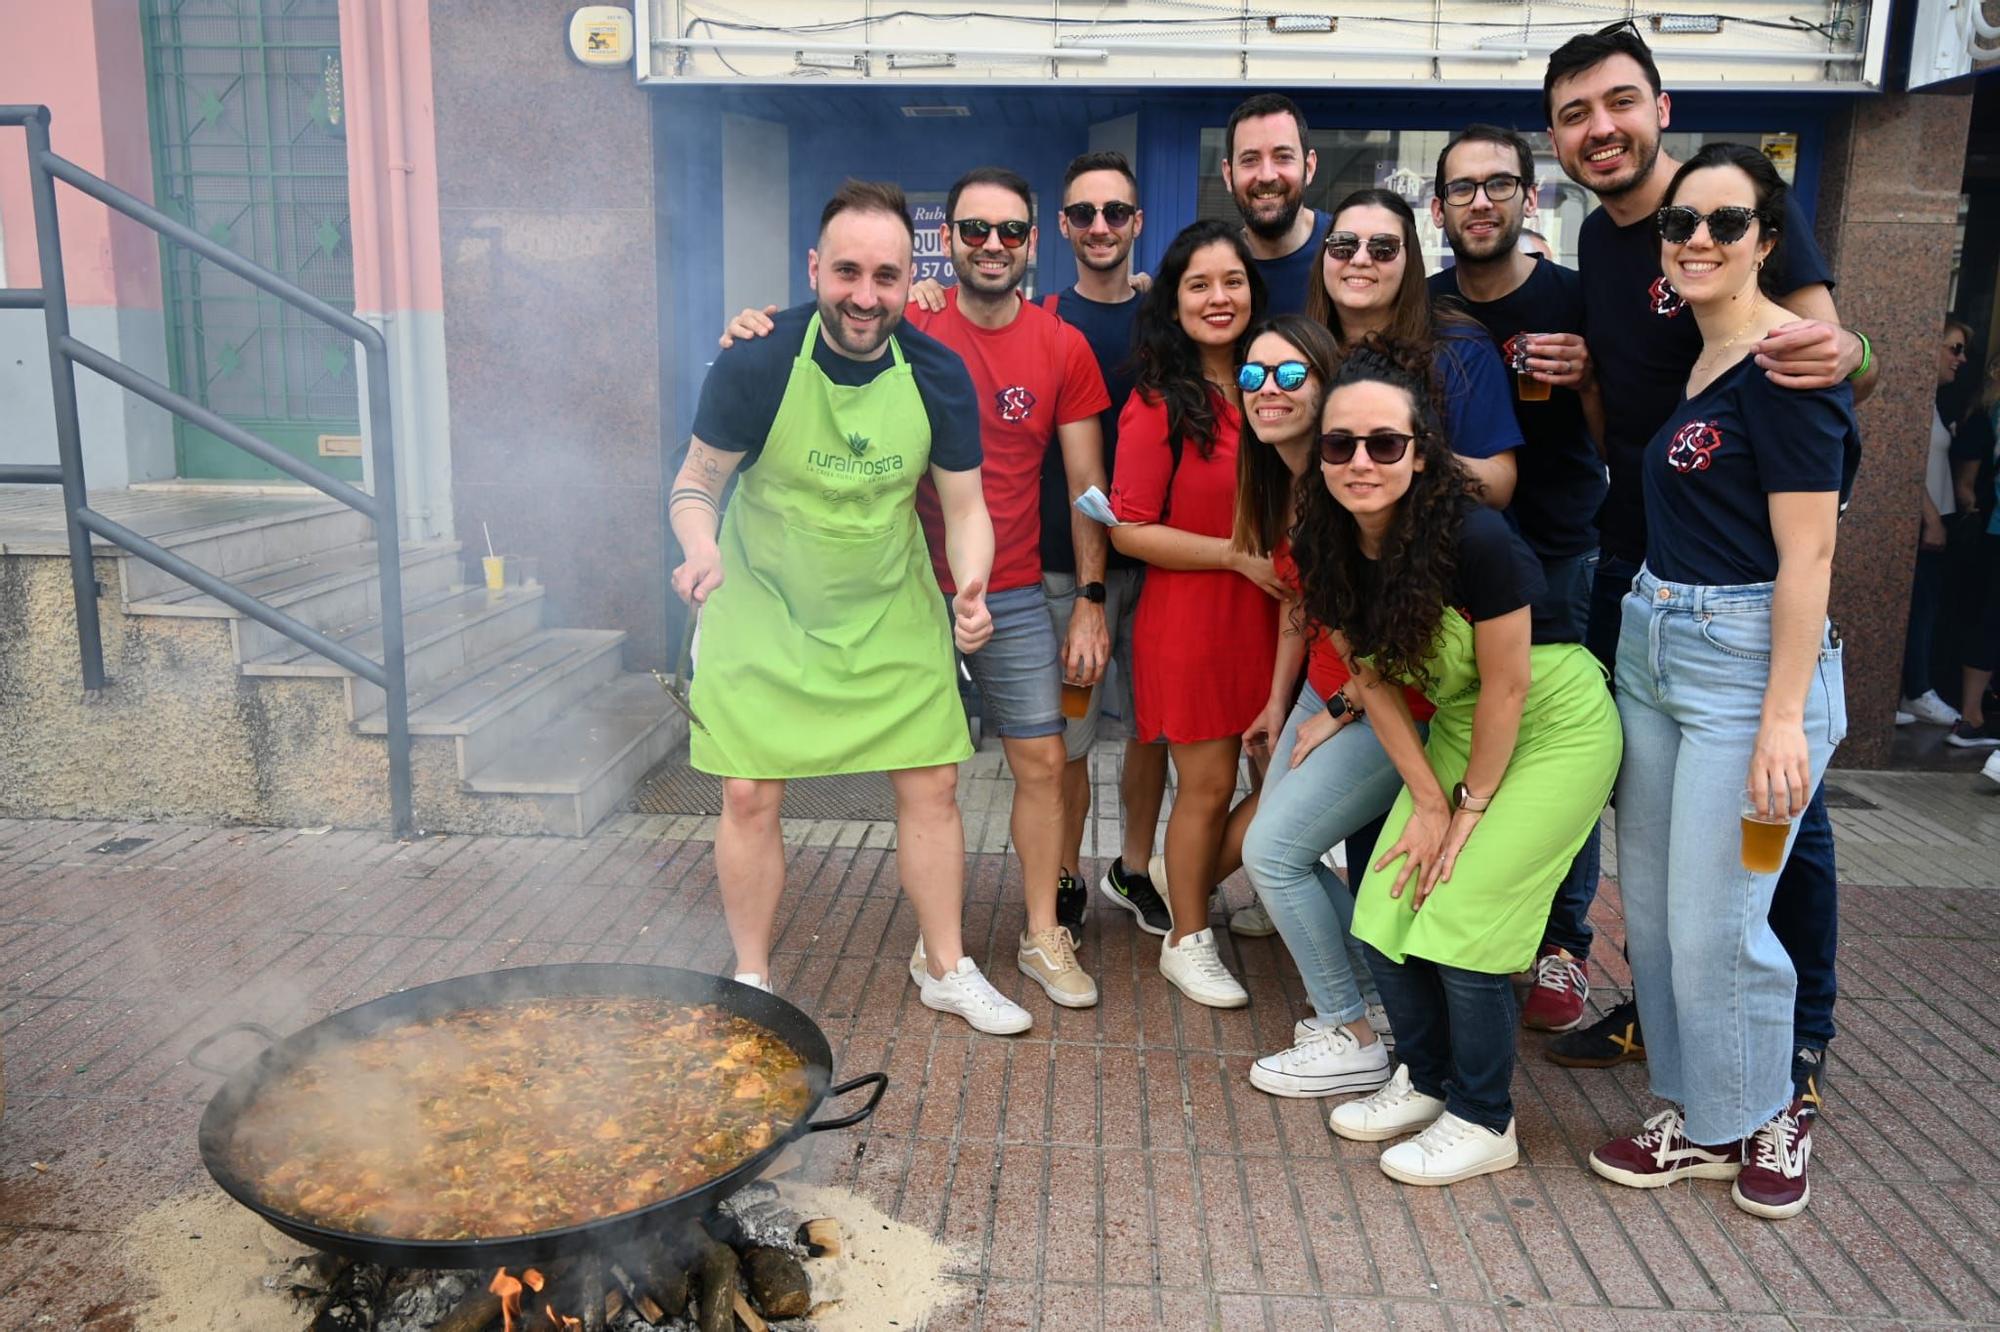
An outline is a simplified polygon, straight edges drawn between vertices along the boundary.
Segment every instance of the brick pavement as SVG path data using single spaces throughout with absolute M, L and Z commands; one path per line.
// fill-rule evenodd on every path
M 2000 901 L 1990 848 L 2000 843 L 2000 798 L 1963 777 L 1842 776 L 1875 809 L 1837 812 L 1845 863 L 1871 872 L 1843 895 L 1842 996 L 1828 1111 L 1815 1135 L 1813 1207 L 1775 1226 L 1742 1215 L 1714 1183 L 1641 1194 L 1599 1182 L 1583 1164 L 1590 1147 L 1651 1109 L 1641 1068 L 1572 1073 L 1540 1060 L 1541 1036 L 1524 1034 L 1517 1098 L 1523 1167 L 1443 1191 L 1405 1189 L 1378 1173 L 1375 1149 L 1329 1136 L 1324 1102 L 1271 1099 L 1247 1085 L 1252 1056 L 1284 1044 L 1304 996 L 1276 939 L 1227 944 L 1254 1003 L 1230 1014 L 1186 1003 L 1157 976 L 1157 944 L 1116 913 L 1092 914 L 1082 955 L 1104 990 L 1095 1010 L 1056 1010 L 1034 992 L 1035 1030 L 1020 1040 L 985 1038 L 920 1006 L 904 971 L 916 926 L 896 891 L 887 830 L 875 825 L 799 825 L 775 966 L 778 988 L 828 1028 L 841 1074 L 886 1067 L 894 1084 L 871 1123 L 811 1140 L 810 1175 L 859 1189 L 891 1213 L 963 1247 L 968 1298 L 932 1328 L 1827 1327 L 2000 1323 L 2000 1021 Z M 0 1031 L 10 1095 L 0 1130 L 0 1328 L 111 1326 L 91 1316 L 130 1292 L 110 1238 L 140 1207 L 209 1185 L 194 1150 L 194 1125 L 214 1082 L 183 1061 L 190 1043 L 229 1021 L 258 1020 L 283 1031 L 398 987 L 499 966 L 574 960 L 640 961 L 720 970 L 729 960 L 702 822 L 626 816 L 588 839 L 445 838 L 403 845 L 366 833 L 42 821 L 0 822 Z M 975 780 L 967 941 L 1002 989 L 1023 997 L 1009 954 L 1022 918 L 1017 870 L 990 834 L 1005 816 Z M 1620 997 L 1616 887 L 1598 905 L 1600 1007 Z M 1109 851 L 1117 829 L 1098 826 L 1092 845 Z

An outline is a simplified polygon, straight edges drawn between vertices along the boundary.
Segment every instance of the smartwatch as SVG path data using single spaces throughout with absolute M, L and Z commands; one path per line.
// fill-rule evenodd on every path
M 1484 812 L 1491 804 L 1492 796 L 1481 797 L 1472 795 L 1464 782 L 1460 780 L 1452 789 L 1452 802 L 1455 809 L 1460 809 L 1470 812 Z
M 1106 600 L 1106 585 L 1101 581 L 1093 581 L 1079 584 L 1076 589 L 1077 595 L 1088 601 L 1102 606 Z

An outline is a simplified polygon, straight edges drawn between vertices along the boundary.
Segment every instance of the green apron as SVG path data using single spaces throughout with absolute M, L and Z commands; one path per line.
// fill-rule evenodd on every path
M 1536 645 L 1530 649 L 1531 682 L 1512 755 L 1492 803 L 1461 850 L 1449 881 L 1440 885 L 1422 909 L 1415 912 L 1413 880 L 1398 900 L 1388 896 L 1401 860 L 1382 870 L 1350 866 L 1350 874 L 1362 873 L 1351 932 L 1399 964 L 1412 956 L 1477 972 L 1510 973 L 1529 968 L 1538 949 L 1555 892 L 1606 802 L 1622 753 L 1622 727 L 1600 663 L 1579 644 Z M 1427 762 L 1446 792 L 1462 779 L 1469 764 L 1474 711 L 1480 694 L 1472 625 L 1453 608 L 1445 609 L 1428 664 L 1436 709 L 1424 747 Z M 1413 809 L 1407 787 L 1396 798 L 1376 846 L 1378 859 L 1396 844 Z
M 742 473 L 717 535 L 724 577 L 703 610 L 691 707 L 704 724 L 689 736 L 692 766 L 719 776 L 771 779 L 915 768 L 962 761 L 973 752 L 957 688 L 950 626 L 917 517 L 913 491 L 928 467 L 931 439 L 928 415 L 911 369 L 893 337 L 889 345 L 895 363 L 864 387 L 833 384 L 812 360 L 822 324 L 816 312 L 808 326 L 768 438 L 755 464 Z

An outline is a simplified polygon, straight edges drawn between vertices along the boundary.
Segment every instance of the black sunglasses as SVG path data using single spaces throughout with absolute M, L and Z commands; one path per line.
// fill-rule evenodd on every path
M 1483 188 L 1489 201 L 1497 204 L 1512 199 L 1523 184 L 1522 177 L 1510 174 L 1499 174 L 1483 180 L 1455 179 L 1445 183 L 1441 193 L 1447 203 L 1457 206 L 1471 205 L 1477 190 Z
M 1102 205 L 1101 211 L 1108 226 L 1115 229 L 1124 228 L 1138 212 L 1137 206 L 1121 201 L 1113 201 Z M 1073 228 L 1086 228 L 1092 224 L 1100 210 L 1099 206 L 1090 202 L 1076 202 L 1064 206 L 1062 212 Z
M 1320 435 L 1319 446 L 1321 461 L 1331 465 L 1346 465 L 1353 460 L 1358 447 L 1364 447 L 1372 461 L 1379 465 L 1393 465 L 1403 458 L 1413 441 L 1427 437 L 1424 433 L 1415 434 L 1380 432 L 1361 437 L 1347 431 L 1334 431 Z
M 1032 226 L 1028 221 L 1012 220 L 995 223 L 980 219 L 959 219 L 953 224 L 961 241 L 969 247 L 982 247 L 990 234 L 997 230 L 1002 247 L 1010 250 L 1019 248 L 1026 242 Z
M 1273 365 L 1258 363 L 1246 363 L 1238 369 L 1237 381 L 1242 391 L 1254 393 L 1262 389 L 1268 379 L 1274 379 L 1278 389 L 1292 392 L 1306 383 L 1309 373 L 1308 364 L 1298 360 L 1287 360 Z
M 1717 245 L 1730 245 L 1744 237 L 1753 221 L 1770 222 L 1770 214 L 1764 210 L 1740 206 L 1726 206 L 1701 214 L 1686 206 L 1670 205 L 1660 209 L 1656 215 L 1656 223 L 1661 239 L 1672 244 L 1684 244 L 1691 240 L 1698 226 L 1706 221 L 1710 239 Z
M 1363 240 L 1353 232 L 1329 232 L 1325 241 L 1325 250 L 1328 255 L 1343 262 L 1352 260 L 1364 245 Z M 1365 244 L 1370 258 L 1377 263 L 1393 262 L 1402 250 L 1403 242 L 1400 237 L 1382 234 L 1367 237 Z
M 1963 355 L 1965 352 L 1965 345 L 1963 342 L 1946 344 L 1945 351 L 1950 354 L 1955 355 Z

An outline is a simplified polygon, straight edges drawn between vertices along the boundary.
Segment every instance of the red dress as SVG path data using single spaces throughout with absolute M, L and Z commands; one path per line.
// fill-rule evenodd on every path
M 1334 649 L 1324 626 L 1308 618 L 1306 625 L 1308 651 L 1306 672 L 1307 682 L 1322 702 L 1328 701 L 1352 678 L 1346 663 Z M 1288 537 L 1281 537 L 1273 554 L 1274 570 L 1294 591 L 1302 587 L 1301 579 Z M 1417 689 L 1405 686 L 1404 695 L 1415 721 L 1429 721 L 1436 707 Z
M 1146 572 L 1134 625 L 1133 676 L 1138 732 L 1141 739 L 1189 743 L 1239 736 L 1256 718 L 1269 698 L 1275 658 L 1279 603 L 1238 573 L 1214 570 L 1187 571 L 1150 567 Z M 1185 440 L 1177 470 L 1169 447 L 1166 405 L 1135 390 L 1121 414 L 1111 507 L 1120 522 L 1164 522 L 1178 530 L 1227 539 L 1233 530 L 1238 443 L 1243 423 L 1238 408 L 1217 397 L 1218 434 L 1211 456 L 1203 458 L 1195 440 Z

